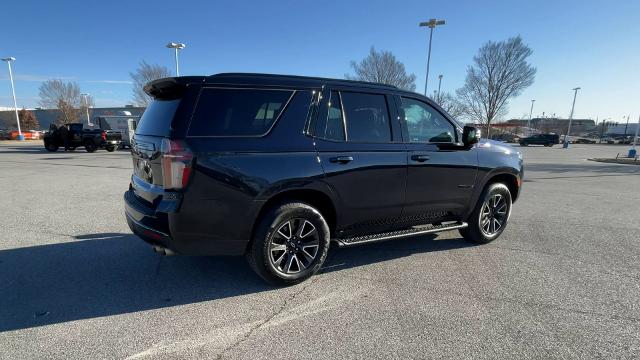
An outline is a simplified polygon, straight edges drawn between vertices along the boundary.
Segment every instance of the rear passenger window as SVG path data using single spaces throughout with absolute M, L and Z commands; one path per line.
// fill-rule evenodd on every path
M 189 128 L 189 136 L 258 136 L 265 135 L 272 127 L 294 92 L 286 90 L 236 89 L 205 88 L 201 92 L 194 115 Z
M 389 142 L 391 139 L 389 116 L 385 95 L 348 92 L 341 92 L 342 109 L 344 109 L 347 131 L 347 140 L 355 142 L 370 142 L 374 143 Z

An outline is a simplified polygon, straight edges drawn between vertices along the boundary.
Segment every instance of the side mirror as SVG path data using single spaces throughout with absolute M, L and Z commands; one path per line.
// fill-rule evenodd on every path
M 474 144 L 478 143 L 481 135 L 480 130 L 472 126 L 464 126 L 463 131 L 462 140 L 463 144 L 467 147 L 471 147 Z

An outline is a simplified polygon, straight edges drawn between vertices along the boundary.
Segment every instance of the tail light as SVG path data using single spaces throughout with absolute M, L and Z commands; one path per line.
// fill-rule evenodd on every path
M 103 141 L 106 141 L 107 140 L 106 133 L 107 132 L 103 131 L 101 133 L 101 137 Z
M 191 174 L 192 166 L 193 154 L 184 141 L 165 139 L 162 140 L 161 149 L 161 159 L 163 183 L 163 187 L 166 189 L 183 189 L 187 184 Z

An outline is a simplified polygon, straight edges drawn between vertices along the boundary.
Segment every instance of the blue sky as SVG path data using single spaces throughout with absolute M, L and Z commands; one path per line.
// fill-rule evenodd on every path
M 164 65 L 173 71 L 173 54 L 163 46 L 170 41 L 184 42 L 188 46 L 180 55 L 182 75 L 198 75 L 232 71 L 277 73 L 339 77 L 350 71 L 349 62 L 366 56 L 371 46 L 393 52 L 405 64 L 408 71 L 417 75 L 417 91 L 424 90 L 428 31 L 417 24 L 432 17 L 445 18 L 447 25 L 435 29 L 429 88 L 436 89 L 438 74 L 443 74 L 443 91 L 453 91 L 463 84 L 466 68 L 481 45 L 489 40 L 498 41 L 520 34 L 534 52 L 529 61 L 538 69 L 535 83 L 520 96 L 510 102 L 509 117 L 520 117 L 529 112 L 530 99 L 536 99 L 534 115 L 551 114 L 567 117 L 570 110 L 573 87 L 580 86 L 575 117 L 620 119 L 629 113 L 636 120 L 640 112 L 640 1 L 376 1 L 242 1 L 117 1 L 91 2 L 22 0 L 4 2 L 0 14 L 0 56 L 15 56 L 14 71 L 19 106 L 35 107 L 41 81 L 52 77 L 77 81 L 82 89 L 95 97 L 97 106 L 117 106 L 131 102 L 130 74 L 141 60 Z M 10 106 L 11 96 L 6 65 L 2 62 L 0 70 L 0 106 Z

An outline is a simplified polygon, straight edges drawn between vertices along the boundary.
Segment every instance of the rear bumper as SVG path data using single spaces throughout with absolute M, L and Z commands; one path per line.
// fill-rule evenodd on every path
M 153 245 L 160 245 L 165 247 L 169 247 L 172 238 L 169 234 L 168 217 L 166 213 L 160 213 L 155 211 L 138 200 L 132 190 L 130 190 L 124 193 L 125 215 L 126 219 L 131 231 L 145 241 Z
M 154 209 L 138 199 L 132 189 L 124 193 L 125 215 L 128 225 L 133 233 L 151 245 L 167 248 L 178 254 L 187 255 L 221 255 L 230 256 L 243 255 L 246 249 L 247 240 L 225 240 L 215 239 L 213 235 L 175 231 L 184 227 L 185 222 L 177 211 L 179 207 L 177 200 L 164 200 Z

